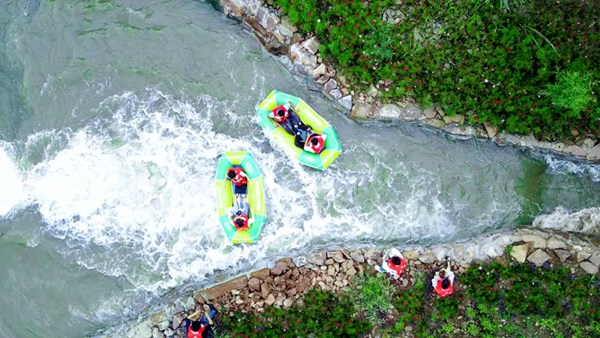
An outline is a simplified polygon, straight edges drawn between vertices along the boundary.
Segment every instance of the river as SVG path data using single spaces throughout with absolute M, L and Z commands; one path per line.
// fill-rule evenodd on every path
M 347 118 L 345 112 L 292 76 L 278 60 L 265 52 L 251 34 L 204 2 L 188 0 L 145 1 L 141 0 L 7 0 L 0 2 L 0 260 L 0 337 L 91 337 L 104 328 L 130 320 L 160 295 L 174 287 L 187 288 L 207 286 L 219 275 L 234 275 L 278 259 L 324 248 L 422 244 L 460 241 L 493 230 L 537 223 L 547 227 L 597 233 L 600 215 L 600 166 L 494 144 L 487 141 L 457 139 L 413 123 L 358 123 Z M 273 88 L 302 97 L 334 125 L 344 148 L 341 155 L 325 173 L 304 167 L 286 157 L 278 146 L 269 142 L 258 125 L 254 108 Z M 214 199 L 214 175 L 219 153 L 236 149 L 251 149 L 265 174 L 269 218 L 258 244 L 231 246 L 219 226 Z M 578 212 L 589 216 L 573 221 Z

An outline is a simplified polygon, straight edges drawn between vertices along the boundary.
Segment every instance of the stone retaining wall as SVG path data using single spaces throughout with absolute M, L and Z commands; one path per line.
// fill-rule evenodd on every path
M 318 50 L 320 43 L 315 37 L 304 37 L 299 34 L 297 28 L 290 24 L 286 17 L 281 17 L 272 6 L 272 0 L 210 0 L 216 7 L 227 15 L 241 21 L 243 25 L 249 27 L 261 43 L 269 52 L 286 60 L 284 64 L 293 72 L 312 79 L 318 88 L 347 111 L 352 119 L 393 120 L 416 121 L 442 130 L 450 134 L 461 137 L 490 139 L 500 145 L 509 144 L 532 149 L 543 149 L 596 162 L 600 161 L 600 143 L 596 140 L 579 136 L 576 130 L 572 131 L 574 137 L 578 137 L 577 143 L 546 142 L 537 140 L 532 136 L 519 136 L 499 132 L 497 127 L 489 125 L 473 125 L 465 124 L 466 118 L 465 113 L 447 117 L 442 107 L 422 109 L 410 97 L 403 101 L 385 104 L 377 99 L 380 92 L 387 90 L 391 83 L 382 82 L 373 85 L 367 93 L 357 93 L 350 89 L 348 81 L 330 66 L 324 63 Z M 382 20 L 394 21 L 394 15 L 387 10 Z
M 302 304 L 302 296 L 311 289 L 329 290 L 333 292 L 340 292 L 352 287 L 354 276 L 364 272 L 372 273 L 374 264 L 380 264 L 386 249 L 367 248 L 356 250 L 341 250 L 315 253 L 305 257 L 285 258 L 277 261 L 272 268 L 255 271 L 203 290 L 198 290 L 186 297 L 175 300 L 162 311 L 155 313 L 131 329 L 126 336 L 130 338 L 147 338 L 186 337 L 177 329 L 184 318 L 191 313 L 208 309 L 208 303 L 214 303 L 224 316 L 230 311 L 253 312 L 264 312 L 265 308 L 271 305 L 284 308 Z M 461 274 L 474 262 L 491 261 L 510 251 L 510 256 L 515 261 L 540 267 L 569 266 L 573 273 L 584 273 L 598 275 L 600 264 L 600 252 L 597 239 L 574 234 L 526 229 L 519 229 L 495 233 L 478 237 L 464 243 L 446 244 L 425 247 L 419 246 L 403 247 L 399 242 L 397 246 L 407 260 L 409 267 L 403 276 L 394 282 L 400 290 L 412 287 L 418 271 L 429 272 L 442 267 L 445 257 L 450 256 L 459 282 Z M 510 244 L 512 250 L 506 250 Z

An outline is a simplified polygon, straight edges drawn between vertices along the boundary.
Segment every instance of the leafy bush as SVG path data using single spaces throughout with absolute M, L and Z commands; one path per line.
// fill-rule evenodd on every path
M 355 311 L 359 313 L 364 313 L 367 319 L 372 323 L 377 324 L 381 322 L 380 315 L 384 315 L 389 313 L 393 310 L 393 306 L 391 303 L 394 287 L 389 284 L 385 276 L 381 274 L 378 274 L 374 276 L 361 276 L 355 277 L 356 288 L 348 293 L 354 304 Z
M 592 76 L 588 73 L 582 74 L 577 71 L 569 71 L 560 73 L 556 84 L 551 84 L 547 86 L 546 94 L 548 94 L 555 105 L 559 107 L 566 108 L 570 118 L 576 118 L 587 109 L 594 100 L 592 93 Z

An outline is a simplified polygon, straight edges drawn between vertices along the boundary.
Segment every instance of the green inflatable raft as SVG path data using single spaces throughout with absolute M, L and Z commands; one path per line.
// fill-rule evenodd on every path
M 337 135 L 333 127 L 307 104 L 301 99 L 295 96 L 274 90 L 258 105 L 256 110 L 259 117 L 259 122 L 264 131 L 276 142 L 281 144 L 303 164 L 317 169 L 324 170 L 332 164 L 334 160 L 338 157 L 342 149 Z M 289 100 L 294 106 L 296 112 L 305 124 L 310 125 L 315 132 L 327 135 L 325 142 L 325 149 L 319 154 L 312 153 L 299 148 L 294 145 L 294 137 L 288 133 L 285 129 L 269 117 L 271 110 L 281 104 L 286 104 Z
M 232 243 L 253 243 L 257 240 L 266 221 L 266 211 L 263 175 L 254 158 L 250 152 L 246 151 L 229 151 L 222 154 L 217 165 L 216 179 L 216 189 L 217 209 L 220 222 L 223 229 L 226 235 Z M 241 167 L 247 175 L 248 181 L 247 189 L 248 195 L 249 213 L 249 217 L 253 218 L 254 222 L 250 224 L 248 230 L 237 230 L 232 223 L 230 219 L 230 210 L 234 204 L 234 198 L 233 187 L 231 181 L 227 179 L 227 171 L 233 167 Z

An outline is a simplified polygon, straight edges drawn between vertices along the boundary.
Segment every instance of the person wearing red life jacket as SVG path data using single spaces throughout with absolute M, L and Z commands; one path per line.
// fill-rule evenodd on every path
M 227 174 L 227 178 L 231 181 L 234 186 L 234 193 L 236 194 L 247 195 L 247 177 L 244 171 L 241 167 L 233 167 L 228 170 Z
M 296 112 L 294 106 L 289 100 L 287 103 L 279 105 L 273 109 L 269 115 L 273 120 L 284 128 L 290 135 L 294 135 L 299 131 L 302 135 L 305 140 L 307 131 L 311 129 L 311 127 L 303 122 Z
M 386 272 L 391 275 L 394 279 L 398 279 L 405 271 L 407 267 L 407 263 L 402 255 L 396 248 L 392 248 L 391 250 L 384 255 L 383 262 L 381 266 L 375 266 L 375 269 L 380 272 Z
M 249 229 L 249 225 L 253 223 L 254 219 L 249 217 L 247 211 L 245 214 L 244 210 L 237 210 L 231 219 L 233 225 L 236 229 L 237 230 L 247 230 Z
M 197 317 L 198 311 L 182 321 L 184 331 L 188 338 L 214 338 L 214 333 L 212 329 L 213 323 L 214 325 L 213 318 L 219 313 L 211 303 L 209 306 L 210 312 L 204 314 L 204 317 L 199 320 L 195 320 Z
M 282 125 L 286 121 L 289 116 L 289 111 L 288 107 L 285 106 L 287 105 L 278 105 L 278 106 L 274 108 L 271 112 L 269 116 L 270 117 L 275 120 L 278 124 Z
M 325 143 L 326 135 L 324 134 L 311 133 L 311 134 L 307 139 L 304 148 L 305 151 L 311 152 L 316 154 L 320 154 L 324 149 L 325 147 Z
M 453 288 L 454 284 L 454 274 L 451 270 L 451 265 L 449 260 L 448 265 L 446 269 L 442 268 L 440 271 L 436 272 L 434 277 L 432 280 L 432 285 L 436 293 L 441 297 L 445 297 L 450 295 L 454 292 Z

